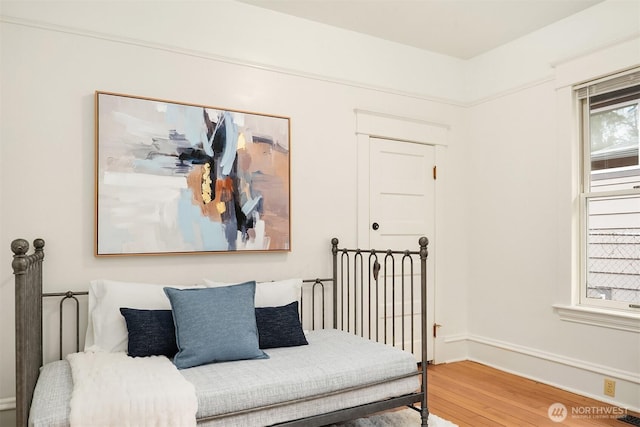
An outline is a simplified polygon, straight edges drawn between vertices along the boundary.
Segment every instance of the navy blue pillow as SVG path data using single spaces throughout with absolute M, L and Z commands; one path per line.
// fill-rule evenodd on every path
M 304 334 L 299 317 L 298 306 L 298 302 L 296 301 L 284 306 L 276 307 L 261 307 L 255 309 L 257 326 L 259 338 L 259 345 L 261 349 L 307 345 L 308 343 Z
M 126 308 L 120 308 L 120 312 L 124 317 L 127 325 L 128 333 L 128 355 L 134 357 L 143 357 L 157 355 L 163 355 L 170 358 L 174 357 L 178 350 L 176 342 L 174 322 L 171 310 L 145 310 Z

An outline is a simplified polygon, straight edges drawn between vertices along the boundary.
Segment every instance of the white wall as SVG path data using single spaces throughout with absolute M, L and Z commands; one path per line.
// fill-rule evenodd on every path
M 464 62 L 268 12 L 232 1 L 175 3 L 117 2 L 2 2 L 1 44 L 0 242 L 6 249 L 0 252 L 0 323 L 13 326 L 13 284 L 8 247 L 13 237 L 43 237 L 47 240 L 46 277 L 47 291 L 85 288 L 88 280 L 98 277 L 188 284 L 205 276 L 229 280 L 245 277 L 232 268 L 241 265 L 258 279 L 298 275 L 315 277 L 329 272 L 328 239 L 336 235 L 348 246 L 356 240 L 356 147 L 354 107 L 448 124 L 451 131 L 439 190 L 445 193 L 439 232 L 437 301 L 442 340 L 437 357 L 442 361 L 471 358 L 602 399 L 602 373 L 632 378 L 640 372 L 639 334 L 561 321 L 552 306 L 570 297 L 572 254 L 572 148 L 566 148 L 558 130 L 567 120 L 554 65 L 568 64 L 590 52 L 608 52 L 626 41 L 634 43 L 640 32 L 638 2 L 610 0 L 478 58 Z M 292 120 L 292 253 L 286 254 L 97 259 L 93 258 L 93 91 L 104 90 L 290 116 Z M 13 347 L 0 348 L 0 402 L 13 397 Z M 638 382 L 620 380 L 616 403 L 640 408 Z M 13 342 L 13 327 L 0 328 L 0 342 Z M 588 66 L 598 75 L 603 64 L 597 62 Z M 640 64 L 631 51 L 626 60 Z
M 463 78 L 463 61 L 437 54 L 304 20 L 229 0 L 218 0 L 207 2 L 164 1 L 153 6 L 146 2 L 129 0 L 121 2 L 103 1 L 55 1 L 3 1 L 3 14 L 16 22 L 47 23 L 50 29 L 65 31 L 79 30 L 96 38 L 115 38 L 124 43 L 136 44 L 141 41 L 164 50 L 178 50 L 223 60 L 295 73 L 302 71 L 324 79 L 328 78 L 358 85 L 445 99 L 459 99 L 463 89 L 458 83 Z
M 536 33 L 470 61 L 470 71 L 485 83 L 469 111 L 470 157 L 470 202 L 473 215 L 470 219 L 469 316 L 467 344 L 470 358 L 593 397 L 636 409 L 640 407 L 640 334 L 630 331 L 564 321 L 553 305 L 570 305 L 573 301 L 572 284 L 576 283 L 577 259 L 576 232 L 578 224 L 576 191 L 579 174 L 578 159 L 579 147 L 575 130 L 576 124 L 571 86 L 640 64 L 640 2 L 606 2 Z M 603 395 L 603 380 L 606 376 L 617 381 L 616 399 L 610 399 Z
M 356 108 L 450 124 L 451 164 L 458 164 L 456 157 L 464 152 L 456 130 L 464 128 L 462 110 L 455 102 L 434 102 L 419 94 L 404 95 L 406 81 L 419 80 L 425 90 L 433 88 L 434 98 L 443 87 L 456 87 L 457 60 L 411 50 L 377 40 L 281 17 L 235 2 L 187 2 L 184 10 L 169 2 L 95 3 L 87 10 L 82 2 L 3 2 L 0 34 L 2 42 L 1 159 L 0 190 L 2 194 L 0 240 L 4 248 L 0 255 L 0 342 L 14 342 L 13 280 L 9 244 L 14 237 L 45 238 L 45 292 L 87 288 L 88 281 L 97 277 L 168 284 L 189 284 L 206 277 L 224 280 L 258 279 L 265 280 L 296 276 L 309 278 L 330 276 L 330 237 L 339 237 L 343 245 L 354 246 L 356 239 Z M 108 91 L 287 116 L 291 118 L 292 248 L 291 253 L 108 258 L 93 257 L 94 201 L 94 90 Z M 10 407 L 14 389 L 14 347 L 8 344 L 0 349 L 0 403 Z M 443 319 L 464 317 L 464 308 L 453 304 L 458 295 L 464 295 L 464 281 L 457 279 L 439 299 L 458 309 L 444 313 Z M 461 194 L 462 182 L 455 174 L 449 179 L 450 194 Z M 229 21 L 239 18 L 241 32 L 227 36 Z M 465 199 L 456 199 L 447 209 L 464 213 Z M 454 255 L 465 242 L 450 243 Z M 209 16 L 223 28 L 211 24 L 201 16 Z M 399 54 L 417 59 L 404 59 L 399 67 Z M 186 25 L 187 21 L 197 29 L 194 35 Z M 435 78 L 421 81 L 432 72 Z M 349 81 L 364 76 L 358 84 Z
M 637 37 L 640 32 L 640 16 L 637 0 L 608 0 L 566 18 L 519 39 L 469 60 L 465 67 L 468 94 L 465 101 L 477 103 L 533 85 L 554 77 L 556 65 L 598 50 L 614 46 L 623 41 Z

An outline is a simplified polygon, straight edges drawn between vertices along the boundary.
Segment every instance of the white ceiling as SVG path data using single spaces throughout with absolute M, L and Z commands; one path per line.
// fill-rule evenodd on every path
M 602 0 L 238 0 L 245 3 L 310 20 L 439 53 L 463 59 L 469 59 L 601 2 Z

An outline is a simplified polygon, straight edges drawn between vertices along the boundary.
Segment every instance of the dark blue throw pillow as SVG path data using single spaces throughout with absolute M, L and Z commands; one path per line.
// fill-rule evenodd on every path
M 259 345 L 261 349 L 307 345 L 308 343 L 304 334 L 299 317 L 298 306 L 298 302 L 296 301 L 287 305 L 278 307 L 261 307 L 255 309 L 259 340 Z
M 175 329 L 173 317 L 171 310 L 145 310 L 126 308 L 120 308 L 120 312 L 124 317 L 127 325 L 128 333 L 128 355 L 134 357 L 143 357 L 157 355 L 163 355 L 170 358 L 174 357 L 178 350 L 176 342 Z

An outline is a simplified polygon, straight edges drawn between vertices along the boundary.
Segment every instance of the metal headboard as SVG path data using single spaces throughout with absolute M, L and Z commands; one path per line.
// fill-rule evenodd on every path
M 67 292 L 47 293 L 43 293 L 41 298 L 58 298 L 58 350 L 58 359 L 62 360 L 65 354 L 64 349 L 64 340 L 67 336 L 68 324 L 65 328 L 64 317 L 65 312 L 64 307 L 69 302 L 73 302 L 72 308 L 74 316 L 74 322 L 72 326 L 72 330 L 75 340 L 75 351 L 80 352 L 80 303 L 77 296 L 88 296 L 88 291 L 65 291 Z M 331 282 L 333 279 L 325 279 L 318 278 L 303 280 L 303 291 L 301 294 L 299 313 L 301 321 L 306 321 L 306 302 L 307 298 L 311 298 L 311 311 L 309 323 L 312 330 L 316 329 L 316 321 L 320 326 L 320 328 L 326 328 L 325 287 L 325 282 Z M 317 297 L 320 302 L 316 302 Z

